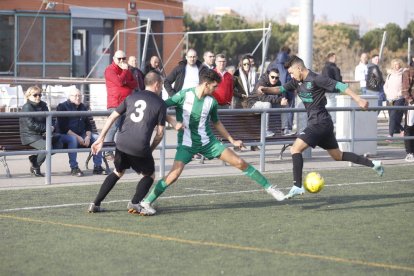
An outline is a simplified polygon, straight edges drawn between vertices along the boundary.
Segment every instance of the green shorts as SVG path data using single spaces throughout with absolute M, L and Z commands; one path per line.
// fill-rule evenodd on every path
M 209 159 L 218 158 L 226 148 L 223 144 L 216 140 L 215 141 L 211 141 L 211 142 L 204 146 L 198 147 L 191 147 L 180 145 L 178 145 L 177 150 L 175 157 L 175 160 L 183 162 L 185 164 L 189 163 L 192 159 L 193 156 L 198 153 L 203 155 L 205 158 Z

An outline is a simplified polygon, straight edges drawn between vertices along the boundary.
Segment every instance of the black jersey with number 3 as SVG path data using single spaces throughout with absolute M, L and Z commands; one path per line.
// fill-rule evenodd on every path
M 309 70 L 309 73 L 305 79 L 301 83 L 294 79 L 283 85 L 285 90 L 291 91 L 298 90 L 298 95 L 302 100 L 307 111 L 308 119 L 308 124 L 312 124 L 319 123 L 323 121 L 328 120 L 332 121 L 330 116 L 325 107 L 327 101 L 325 95 L 326 92 L 334 93 L 337 82 L 334 80 L 322 75 L 320 75 Z
M 135 92 L 129 96 L 120 104 L 116 110 L 121 115 L 125 113 L 126 116 L 123 124 L 117 135 L 116 143 L 116 147 L 123 152 L 135 156 L 142 157 L 147 156 L 152 154 L 150 147 L 150 142 L 154 128 L 158 125 L 164 126 L 166 118 L 166 106 L 163 100 L 158 96 L 152 92 L 144 90 L 144 91 Z

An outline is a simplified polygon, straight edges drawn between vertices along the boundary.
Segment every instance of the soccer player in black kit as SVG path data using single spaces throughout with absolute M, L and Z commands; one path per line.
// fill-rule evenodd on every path
M 292 146 L 290 151 L 292 155 L 293 169 L 293 186 L 285 197 L 286 200 L 305 193 L 302 185 L 302 181 L 303 161 L 302 152 L 306 150 L 309 146 L 313 148 L 318 146 L 326 150 L 335 161 L 348 161 L 370 167 L 380 176 L 385 172 L 381 161 L 370 160 L 351 152 L 340 152 L 334 132 L 334 127 L 331 117 L 325 107 L 327 101 L 324 93 L 338 91 L 351 97 L 361 108 L 366 109 L 368 106 L 368 102 L 355 93 L 345 84 L 315 73 L 305 67 L 303 60 L 296 56 L 291 56 L 284 65 L 288 72 L 292 76 L 292 80 L 279 87 L 259 87 L 259 91 L 266 94 L 283 94 L 287 91 L 292 91 L 297 90 L 299 96 L 303 102 L 307 111 L 308 123 L 307 127 L 299 133 L 298 137 Z
M 160 95 L 162 90 L 163 82 L 161 76 L 158 72 L 150 72 L 144 77 L 145 90 L 141 91 L 136 91 L 125 99 L 108 118 L 98 139 L 92 144 L 91 148 L 92 154 L 97 154 L 102 148 L 105 137 L 110 127 L 120 115 L 127 114 L 124 123 L 118 133 L 116 144 L 115 158 L 114 160 L 115 170 L 110 174 L 106 178 L 102 185 L 94 202 L 89 205 L 88 212 L 93 213 L 105 211 L 100 207 L 101 203 L 117 182 L 123 175 L 126 169 L 131 168 L 139 174 L 143 174 L 143 178 L 138 182 L 135 194 L 127 206 L 129 213 L 140 213 L 141 209 L 139 203 L 148 192 L 154 180 L 154 176 L 155 166 L 152 152 L 161 141 L 163 137 L 166 118 L 166 106 Z M 155 129 L 156 133 L 151 144 L 151 136 Z

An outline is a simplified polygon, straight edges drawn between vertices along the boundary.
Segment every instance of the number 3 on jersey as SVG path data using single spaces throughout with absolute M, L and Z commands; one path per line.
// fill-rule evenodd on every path
M 146 109 L 147 105 L 145 101 L 143 100 L 139 100 L 137 101 L 136 101 L 134 105 L 135 105 L 136 109 L 135 108 L 135 113 L 132 113 L 130 116 L 131 120 L 136 123 L 140 122 L 143 118 L 144 116 L 144 110 Z

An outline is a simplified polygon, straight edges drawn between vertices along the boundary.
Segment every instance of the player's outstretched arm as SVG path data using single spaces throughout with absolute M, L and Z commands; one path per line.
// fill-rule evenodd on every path
M 227 140 L 232 144 L 237 147 L 241 147 L 246 148 L 245 146 L 241 140 L 234 140 L 221 122 L 222 121 L 217 121 L 218 122 L 214 123 L 214 126 L 220 134 L 221 136 Z
M 359 96 L 359 95 L 354 92 L 349 88 L 349 87 L 345 89 L 344 93 L 351 97 L 358 105 L 360 107 L 363 109 L 367 109 L 369 105 L 368 101 L 367 101 Z
M 273 87 L 269 87 L 259 86 L 257 90 L 259 90 L 257 91 L 264 94 L 277 95 L 282 93 L 280 87 L 280 86 Z
M 96 154 L 102 149 L 103 143 L 104 140 L 108 131 L 117 118 L 121 115 L 115 111 L 113 111 L 110 115 L 106 121 L 104 126 L 99 136 L 96 141 L 92 144 L 91 149 L 92 154 Z

